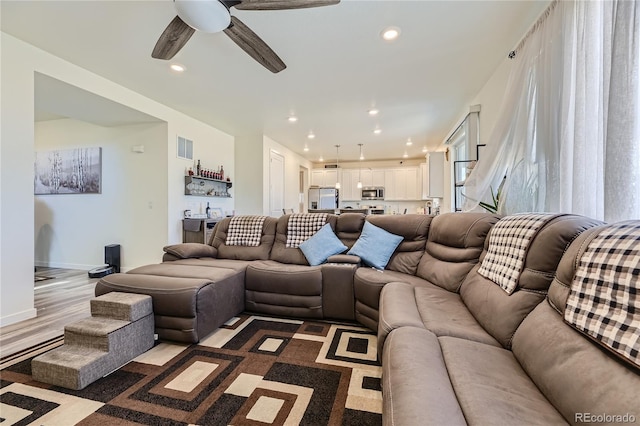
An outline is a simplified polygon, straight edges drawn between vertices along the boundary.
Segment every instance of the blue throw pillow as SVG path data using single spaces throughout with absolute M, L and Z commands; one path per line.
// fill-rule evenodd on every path
M 311 237 L 303 242 L 299 246 L 304 255 L 311 266 L 319 265 L 325 262 L 330 256 L 344 252 L 348 247 L 343 244 L 335 235 L 329 223 L 327 223 L 317 232 Z
M 402 241 L 403 237 L 391 233 L 368 222 L 365 222 L 361 235 L 347 254 L 359 256 L 365 264 L 378 269 L 384 269 L 393 253 L 398 246 Z

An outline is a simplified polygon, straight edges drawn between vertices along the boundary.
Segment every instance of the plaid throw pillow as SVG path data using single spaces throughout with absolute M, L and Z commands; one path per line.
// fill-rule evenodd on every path
M 599 341 L 614 352 L 640 367 L 640 221 L 627 221 L 610 225 L 601 230 L 598 234 L 588 245 L 579 261 L 571 287 L 564 314 L 564 320 L 578 330 Z
M 262 229 L 266 216 L 233 216 L 230 221 L 225 244 L 229 246 L 259 246 L 262 234 Z
M 551 214 L 526 213 L 511 215 L 503 218 L 494 225 L 490 233 L 488 251 L 478 271 L 479 274 L 499 285 L 509 295 L 513 293 L 517 287 L 518 281 L 523 268 L 529 245 L 537 233 L 547 222 L 561 215 Z
M 324 213 L 297 213 L 291 215 L 288 223 L 286 247 L 289 248 L 296 248 L 303 242 L 315 234 L 326 222 L 328 214 Z

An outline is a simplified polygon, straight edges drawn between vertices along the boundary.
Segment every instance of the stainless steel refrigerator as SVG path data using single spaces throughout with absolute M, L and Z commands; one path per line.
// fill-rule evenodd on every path
M 313 187 L 309 189 L 309 198 L 308 196 L 309 203 L 308 208 L 309 210 L 324 209 L 337 209 L 339 201 L 339 194 L 338 189 L 330 187 Z

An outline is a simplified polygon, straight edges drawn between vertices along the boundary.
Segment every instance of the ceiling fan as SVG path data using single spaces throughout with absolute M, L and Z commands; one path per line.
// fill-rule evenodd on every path
M 224 31 L 234 42 L 253 58 L 275 74 L 286 68 L 285 64 L 270 47 L 238 18 L 230 15 L 230 8 L 234 7 L 239 10 L 277 10 L 307 8 L 325 6 L 336 4 L 341 0 L 174 0 L 177 11 L 177 15 L 164 30 L 153 49 L 152 58 L 168 60 L 175 56 L 197 30 L 209 33 Z

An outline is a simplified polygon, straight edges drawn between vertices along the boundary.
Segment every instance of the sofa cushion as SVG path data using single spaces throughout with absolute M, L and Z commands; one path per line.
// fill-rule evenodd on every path
M 225 218 L 218 222 L 214 228 L 211 243 L 212 246 L 217 249 L 217 258 L 240 260 L 264 260 L 268 259 L 274 242 L 277 220 L 276 218 L 266 217 L 263 224 L 259 245 L 255 247 L 243 246 L 230 246 L 226 244 L 228 230 L 232 218 Z
M 486 213 L 448 213 L 434 217 L 429 232 L 424 254 L 421 258 L 417 268 L 416 275 L 438 286 L 454 292 L 458 291 L 462 282 L 472 268 L 477 264 L 484 247 L 485 240 L 492 226 L 499 220 L 498 216 Z
M 382 354 L 383 377 L 383 424 L 388 425 L 408 426 L 417 425 L 425 426 L 458 425 L 466 425 L 465 417 L 458 403 L 457 398 L 452 387 L 437 337 L 424 329 L 409 327 L 405 327 L 391 331 Z
M 326 224 L 320 228 L 321 229 L 308 239 L 300 244 L 299 247 L 302 251 L 310 266 L 314 266 L 322 264 L 331 256 L 344 252 L 347 248 L 335 235 L 329 224 Z
M 540 229 L 530 244 L 524 264 L 524 268 L 520 276 L 517 288 L 510 296 L 496 284 L 477 273 L 478 265 L 467 275 L 460 289 L 462 300 L 481 326 L 506 348 L 510 348 L 513 334 L 522 321 L 544 298 L 559 262 L 568 245 L 581 233 L 602 222 L 575 215 L 564 215 L 553 219 Z
M 540 391 L 518 363 L 511 351 L 498 347 L 453 337 L 439 337 L 442 353 L 453 388 L 467 423 L 484 425 L 503 424 L 515 425 L 520 424 L 535 425 L 566 424 L 566 420 L 561 415 Z
M 561 215 L 530 213 L 523 213 L 508 216 L 503 218 L 496 223 L 490 232 L 487 252 L 478 271 L 480 275 L 489 279 L 501 287 L 507 294 L 511 294 L 516 289 L 530 243 L 541 228 L 552 219 Z
M 638 395 L 640 395 L 640 371 L 629 362 L 602 347 L 599 342 L 582 334 L 568 325 L 563 319 L 564 312 L 570 288 L 578 262 L 586 248 L 603 227 L 595 227 L 580 234 L 566 251 L 559 264 L 556 275 L 551 284 L 547 300 L 537 306 L 525 319 L 516 331 L 513 340 L 512 351 L 524 369 L 546 396 L 566 418 L 577 424 L 576 413 L 634 414 L 638 418 Z
M 217 250 L 213 247 L 206 244 L 198 243 L 180 243 L 182 244 L 168 245 L 163 248 L 164 252 L 182 259 L 192 258 L 207 257 L 215 258 L 217 255 Z
M 640 368 L 640 221 L 626 221 L 607 226 L 598 231 L 596 236 L 589 243 L 579 259 L 564 312 L 564 320 L 579 331 L 591 337 L 618 356 Z
M 241 272 L 237 270 L 218 267 L 214 268 L 209 267 L 179 264 L 175 262 L 166 262 L 159 264 L 151 264 L 135 268 L 127 272 L 128 275 L 133 274 L 140 275 L 185 278 L 192 278 L 209 279 L 215 282 L 223 280 L 231 276 L 236 275 Z
M 277 219 L 276 233 L 272 250 L 271 251 L 269 259 L 285 264 L 294 265 L 309 265 L 303 253 L 299 247 L 287 247 L 288 229 L 288 224 L 292 215 L 283 215 Z M 330 224 L 331 228 L 335 229 L 337 219 L 336 215 L 329 214 L 326 219 L 326 223 Z
M 342 213 L 337 218 L 335 229 L 335 235 L 350 249 L 359 237 L 365 221 L 365 215 L 361 213 Z
M 260 245 L 263 227 L 266 216 L 244 215 L 232 217 L 230 221 L 225 242 L 226 246 L 238 246 L 255 247 Z
M 300 244 L 312 236 L 322 228 L 326 223 L 328 215 L 325 213 L 295 213 L 290 215 L 288 223 L 286 247 L 291 248 L 299 247 Z
M 378 331 L 378 343 L 380 351 L 387 336 L 392 330 L 406 326 L 425 328 L 438 336 L 453 336 L 495 346 L 501 346 L 498 342 L 482 328 L 468 310 L 457 293 L 450 292 L 432 284 L 426 284 L 419 286 L 396 282 L 385 285 L 380 296 L 380 305 Z
M 423 285 L 427 282 L 420 278 L 400 272 L 362 267 L 356 270 L 353 285 L 354 287 L 356 318 L 359 322 L 373 330 L 378 330 L 379 307 L 380 293 L 384 285 L 392 282 L 406 282 L 418 286 Z
M 391 233 L 368 222 L 365 222 L 362 232 L 359 238 L 347 254 L 358 256 L 362 259 L 363 263 L 378 269 L 384 269 L 394 251 L 404 238 Z
M 322 277 L 321 266 L 310 266 L 285 264 L 274 261 L 257 261 L 249 265 L 246 272 L 245 287 L 245 302 L 247 310 L 275 315 L 281 315 L 297 317 L 323 318 L 322 303 Z
M 536 307 L 523 322 L 517 330 L 513 340 L 513 354 L 538 387 L 558 410 L 573 423 L 580 423 L 574 420 L 576 413 L 634 414 L 638 419 L 638 395 L 640 395 L 640 374 L 629 365 L 622 364 L 618 359 L 565 323 L 560 315 L 545 301 Z
M 172 263 L 176 264 L 210 267 L 230 269 L 242 271 L 244 272 L 246 268 L 253 261 L 239 260 L 228 259 L 208 258 L 193 258 L 189 259 L 181 259 L 173 261 Z
M 388 215 L 367 215 L 366 221 L 395 235 L 404 237 L 400 244 L 393 253 L 386 267 L 389 270 L 405 273 L 411 275 L 415 275 L 417 266 L 424 252 L 427 237 L 433 217 L 428 215 L 409 214 L 399 217 Z

